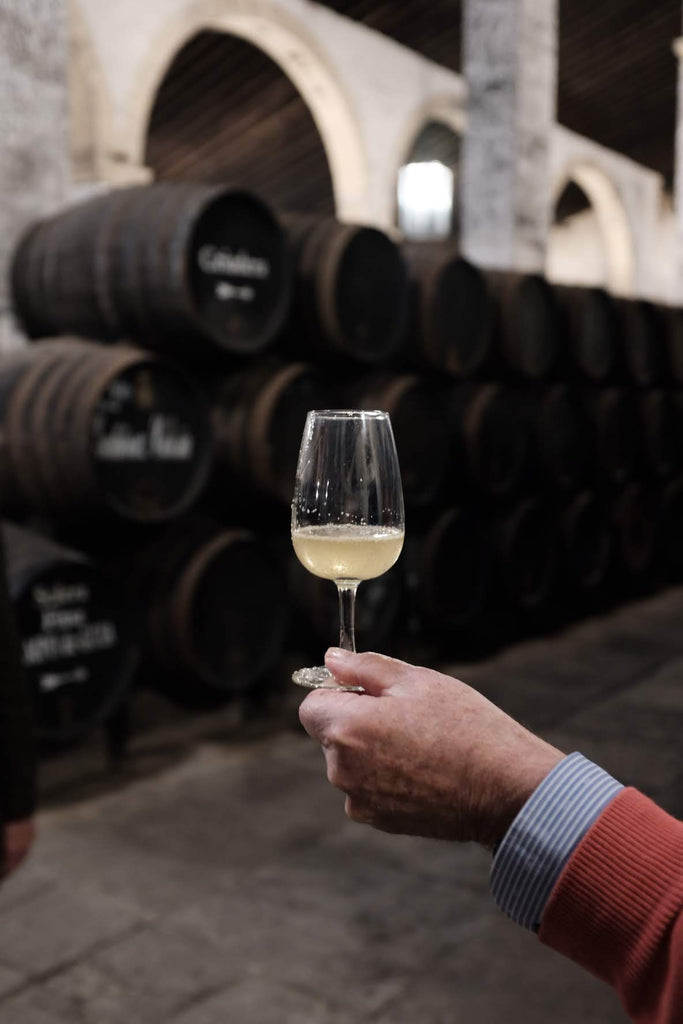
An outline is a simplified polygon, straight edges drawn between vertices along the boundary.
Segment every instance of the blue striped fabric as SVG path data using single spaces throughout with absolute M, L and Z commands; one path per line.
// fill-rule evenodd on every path
M 556 882 L 576 846 L 602 811 L 623 786 L 601 768 L 578 753 L 572 753 L 558 764 L 537 788 L 512 823 L 496 852 L 491 869 L 491 888 L 498 906 L 517 923 L 529 929 L 538 930 L 544 909 Z

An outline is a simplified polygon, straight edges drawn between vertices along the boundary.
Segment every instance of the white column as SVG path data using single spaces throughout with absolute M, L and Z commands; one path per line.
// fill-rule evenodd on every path
M 465 0 L 463 7 L 463 70 L 468 88 L 468 128 L 464 139 L 461 193 L 462 228 L 461 243 L 463 253 L 479 265 L 504 269 L 543 270 L 551 214 L 550 167 L 551 132 L 556 119 L 558 0 Z
M 21 344 L 21 337 L 14 324 L 11 314 L 8 275 L 12 252 L 18 238 L 31 221 L 59 207 L 68 195 L 67 88 L 66 84 L 67 34 L 64 0 L 2 0 L 0 7 L 0 351 Z

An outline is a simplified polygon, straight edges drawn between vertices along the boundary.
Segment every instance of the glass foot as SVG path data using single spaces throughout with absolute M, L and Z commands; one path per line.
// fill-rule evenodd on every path
M 360 686 L 348 685 L 338 683 L 326 667 L 322 666 L 303 668 L 295 671 L 292 676 L 293 683 L 307 688 L 316 689 L 320 688 L 334 690 L 351 692 L 364 693 L 364 688 Z

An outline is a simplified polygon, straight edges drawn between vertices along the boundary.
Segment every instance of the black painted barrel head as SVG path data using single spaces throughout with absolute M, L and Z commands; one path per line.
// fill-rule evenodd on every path
M 619 317 L 620 345 L 626 372 L 631 381 L 638 387 L 651 387 L 661 379 L 663 360 L 663 326 L 655 308 L 651 303 L 643 300 L 620 300 L 618 304 Z
M 531 611 L 539 608 L 549 600 L 555 581 L 557 562 L 554 530 L 548 508 L 534 499 L 528 499 L 517 506 L 503 524 L 501 541 L 503 577 L 509 594 L 514 604 L 522 610 Z
M 174 367 L 157 360 L 142 360 L 115 375 L 103 386 L 91 420 L 90 447 L 92 463 L 103 504 L 122 518 L 138 522 L 165 522 L 188 508 L 206 482 L 211 460 L 211 439 L 209 415 L 201 395 L 191 380 Z
M 564 312 L 569 322 L 570 344 L 575 365 L 580 374 L 588 380 L 598 382 L 606 380 L 613 372 L 615 367 L 617 346 L 617 319 L 614 302 L 603 288 L 576 288 L 564 290 L 572 293 L 569 301 L 573 308 L 568 311 L 566 303 Z
M 683 530 L 680 526 L 683 522 L 683 477 L 671 481 L 664 487 L 661 497 L 660 545 L 664 571 L 672 577 L 679 578 L 683 572 Z
M 137 661 L 137 652 L 125 600 L 117 585 L 94 566 L 85 562 L 55 559 L 39 570 L 34 567 L 29 579 L 9 579 L 23 650 L 23 664 L 36 698 L 37 727 L 40 738 L 52 742 L 68 742 L 85 734 L 103 720 L 119 701 L 130 684 Z
M 192 230 L 187 253 L 187 276 L 195 327 L 223 349 L 232 353 L 252 354 L 262 351 L 274 338 L 284 323 L 289 303 L 289 256 L 284 232 L 274 215 L 264 203 L 250 193 L 227 189 L 208 198 Z
M 396 380 L 398 394 L 392 399 L 392 387 L 387 389 L 385 402 L 379 395 L 379 406 L 389 411 L 399 459 L 404 495 L 407 505 L 411 507 L 426 507 L 436 500 L 443 486 L 449 467 L 451 452 L 450 438 L 446 423 L 445 399 L 443 394 L 424 380 L 414 377 Z
M 244 691 L 274 665 L 281 653 L 287 626 L 287 605 L 284 581 L 279 567 L 262 544 L 249 534 L 224 533 L 199 554 L 194 568 L 190 567 L 190 576 L 185 603 L 185 642 L 198 678 L 216 694 L 225 697 Z
M 669 308 L 660 307 L 658 311 L 662 325 L 665 349 L 666 364 L 665 368 L 667 376 L 677 385 L 683 385 L 683 309 L 676 307 Z
M 473 509 L 453 508 L 444 511 L 431 526 L 422 539 L 418 567 L 418 595 L 422 613 L 429 623 L 441 629 L 463 629 L 477 621 L 484 612 L 490 587 L 492 566 L 491 549 L 486 531 L 483 527 L 481 514 Z
M 338 351 L 361 363 L 374 364 L 384 361 L 396 351 L 402 340 L 407 312 L 407 269 L 399 249 L 384 232 L 368 226 L 348 226 L 341 229 L 330 246 L 322 268 L 323 280 L 321 318 L 325 329 L 333 340 Z
M 683 452 L 683 426 L 676 400 L 672 398 L 669 392 L 662 389 L 648 389 L 640 394 L 639 408 L 642 433 L 642 447 L 645 471 L 652 476 L 662 478 L 672 477 L 680 465 Z
M 467 453 L 472 475 L 483 490 L 492 496 L 499 497 L 509 494 L 517 487 L 525 469 L 528 449 L 527 433 L 517 396 L 498 385 L 486 385 L 478 390 L 467 412 L 464 428 Z
M 564 553 L 564 564 L 566 575 L 573 586 L 581 592 L 594 591 L 604 580 L 608 569 L 611 546 L 610 537 L 604 512 L 596 497 L 587 491 L 577 494 L 567 507 L 561 519 Z
M 540 401 L 536 423 L 536 446 L 544 476 L 557 488 L 569 490 L 578 486 L 588 473 L 590 454 L 589 432 L 583 409 L 568 389 L 560 385 L 550 389 Z
M 558 344 L 559 319 L 557 305 L 552 287 L 541 275 L 518 275 L 509 291 L 509 296 L 501 313 L 504 319 L 503 326 L 506 359 L 514 371 L 527 379 L 538 380 L 548 376 L 556 364 L 559 349 Z
M 618 494 L 613 503 L 613 520 L 615 531 L 616 548 L 622 568 L 631 576 L 643 576 L 652 566 L 656 554 L 659 519 L 658 504 L 655 493 L 640 482 L 634 482 L 629 484 Z

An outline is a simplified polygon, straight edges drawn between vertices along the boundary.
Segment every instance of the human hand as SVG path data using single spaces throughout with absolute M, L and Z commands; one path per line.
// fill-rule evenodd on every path
M 2 877 L 6 877 L 16 870 L 28 853 L 35 837 L 35 830 L 33 819 L 26 819 L 4 824 L 3 845 Z
M 451 677 L 377 654 L 353 654 L 334 648 L 327 652 L 326 665 L 339 681 L 364 686 L 366 694 L 317 690 L 308 695 L 300 707 L 300 719 L 306 731 L 323 745 L 329 782 L 346 793 L 346 814 L 354 820 L 385 831 L 464 841 L 476 841 L 491 848 L 499 841 L 531 793 L 564 755 L 515 721 L 471 687 Z

